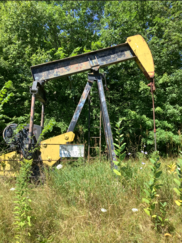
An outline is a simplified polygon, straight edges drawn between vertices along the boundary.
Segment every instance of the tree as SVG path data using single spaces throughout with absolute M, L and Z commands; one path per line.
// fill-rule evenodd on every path
M 157 136 L 158 149 L 164 153 L 168 152 L 177 153 L 181 142 L 179 134 L 181 130 L 181 88 L 180 84 L 181 72 L 181 24 L 182 3 L 178 1 L 133 1 L 91 2 L 77 1 L 73 2 L 65 1 L 48 1 L 44 2 L 24 1 L 20 2 L 0 2 L 0 73 L 3 81 L 0 85 L 1 89 L 7 80 L 12 80 L 15 91 L 9 103 L 4 104 L 4 114 L 12 118 L 13 122 L 29 122 L 30 100 L 29 86 L 33 83 L 30 70 L 30 66 L 98 49 L 125 42 L 127 37 L 140 34 L 145 38 L 152 52 L 154 60 L 156 73 L 155 77 L 156 89 L 155 96 Z M 134 153 L 140 149 L 141 142 L 147 144 L 147 151 L 154 149 L 153 132 L 152 105 L 150 90 L 147 80 L 134 61 L 129 61 L 104 68 L 99 72 L 105 72 L 109 89 L 106 93 L 111 124 L 114 125 L 121 117 L 123 128 L 126 148 Z M 48 137 L 62 133 L 66 131 L 87 80 L 87 73 L 78 74 L 50 81 L 45 85 L 48 100 L 45 111 L 46 120 L 53 118 L 57 121 L 52 132 L 47 134 Z M 76 139 L 81 136 L 83 141 L 87 139 L 87 107 L 85 106 L 82 112 L 76 128 Z M 94 119 L 99 112 L 99 108 L 93 108 L 99 102 L 97 98 L 98 94 L 92 92 L 92 117 L 93 126 L 99 125 L 99 120 Z M 40 125 L 40 116 L 41 104 L 36 100 L 35 123 Z M 97 136 L 99 131 L 92 127 L 91 133 Z M 93 91 L 97 89 L 95 83 Z M 6 123 L 10 121 L 5 119 Z

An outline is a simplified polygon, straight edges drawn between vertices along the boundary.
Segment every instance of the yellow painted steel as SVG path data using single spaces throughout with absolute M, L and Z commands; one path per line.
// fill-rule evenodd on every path
M 67 133 L 53 137 L 49 139 L 42 141 L 40 144 L 41 160 L 42 158 L 43 163 L 48 165 L 49 166 L 53 166 L 60 158 L 59 152 L 60 144 L 65 144 L 74 140 L 75 135 L 73 132 L 69 132 Z
M 154 70 L 154 63 L 152 55 L 147 43 L 141 35 L 136 35 L 134 36 L 128 37 L 126 42 L 127 42 L 133 51 L 136 56 L 136 60 L 135 60 L 139 67 L 147 78 L 150 79 L 150 78 L 154 78 L 155 71 Z
M 20 155 L 15 152 L 17 151 L 14 151 L 7 154 L 3 154 L 1 157 L 0 155 L 0 176 L 7 176 L 12 175 L 10 176 L 15 176 L 15 173 L 18 172 L 19 168 L 20 168 L 20 164 L 19 162 L 21 158 L 21 156 Z
M 41 158 L 43 163 L 49 166 L 53 166 L 60 158 L 59 154 L 60 144 L 65 144 L 74 140 L 75 135 L 73 132 L 69 132 L 55 137 L 50 138 L 41 142 L 40 145 Z M 19 164 L 21 157 L 22 156 L 15 151 L 7 154 L 3 154 L 0 158 L 0 176 L 14 176 L 18 172 L 20 167 L 20 162 Z

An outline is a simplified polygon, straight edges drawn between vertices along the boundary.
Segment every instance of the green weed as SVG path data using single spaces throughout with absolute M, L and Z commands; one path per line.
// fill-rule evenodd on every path
M 174 187 L 176 188 L 173 188 L 173 189 L 179 198 L 180 199 L 175 200 L 175 202 L 178 206 L 182 206 L 182 171 L 181 173 L 182 165 L 182 159 L 178 159 L 177 167 L 176 169 L 178 177 L 178 179 L 174 178 L 174 182 L 177 184 L 178 188 Z
M 25 233 L 30 236 L 29 228 L 31 225 L 31 220 L 30 211 L 32 210 L 30 205 L 31 201 L 31 199 L 29 199 L 29 193 L 30 195 L 29 188 L 29 178 L 31 174 L 31 172 L 32 160 L 25 160 L 25 158 L 21 164 L 20 171 L 16 179 L 16 187 L 15 185 L 16 191 L 15 189 L 16 197 L 15 195 L 16 201 L 14 201 L 15 206 L 14 207 L 14 220 L 15 220 L 14 224 L 16 227 L 16 232 L 15 236 L 16 242 L 20 242 L 20 235 Z
M 153 223 L 154 223 L 155 229 L 160 229 L 160 228 L 165 226 L 168 220 L 166 217 L 166 209 L 167 203 L 165 202 L 159 202 L 158 197 L 160 197 L 159 193 L 159 189 L 163 186 L 162 185 L 160 178 L 162 173 L 161 167 L 160 169 L 161 164 L 159 161 L 158 151 L 154 155 L 154 157 L 150 159 L 152 165 L 149 166 L 151 170 L 150 176 L 150 180 L 149 181 L 145 183 L 145 187 L 144 191 L 146 195 L 146 197 L 141 200 L 147 204 L 147 206 L 144 210 L 146 214 L 150 216 Z M 156 210 L 157 206 L 158 204 L 159 211 Z

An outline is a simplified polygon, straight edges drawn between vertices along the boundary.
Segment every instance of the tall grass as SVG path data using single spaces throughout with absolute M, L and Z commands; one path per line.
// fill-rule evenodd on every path
M 31 206 L 32 210 L 31 215 L 35 216 L 32 221 L 32 225 L 29 231 L 31 236 L 21 236 L 21 242 L 77 242 L 81 243 L 90 242 L 133 242 L 137 243 L 142 242 L 181 242 L 182 238 L 182 209 L 174 203 L 176 196 L 173 190 L 175 186 L 173 180 L 177 174 L 168 172 L 167 165 L 173 160 L 166 160 L 162 161 L 162 165 L 163 175 L 162 174 L 163 185 L 160 191 L 160 196 L 168 202 L 167 215 L 170 223 L 165 230 L 166 233 L 170 233 L 171 236 L 165 236 L 154 230 L 150 219 L 143 210 L 144 206 L 141 198 L 145 196 L 143 192 L 144 183 L 148 180 L 149 170 L 149 161 L 146 159 L 135 161 L 128 160 L 125 176 L 122 181 L 111 171 L 109 163 L 96 161 L 91 164 L 85 164 L 80 166 L 74 167 L 65 164 L 61 170 L 54 169 L 46 172 L 46 180 L 44 184 L 34 185 L 30 183 L 30 198 L 32 202 Z M 13 204 L 15 192 L 9 189 L 15 185 L 15 181 L 9 181 L 1 178 L 0 195 L 0 242 L 6 243 L 14 242 L 15 228 L 13 224 Z M 132 211 L 133 208 L 138 208 L 137 212 Z M 101 208 L 107 209 L 102 213 Z

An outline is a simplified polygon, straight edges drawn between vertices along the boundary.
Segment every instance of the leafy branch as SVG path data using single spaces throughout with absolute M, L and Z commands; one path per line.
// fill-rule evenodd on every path
M 173 188 L 173 189 L 179 198 L 180 199 L 175 200 L 175 202 L 178 206 L 182 206 L 182 174 L 181 170 L 182 166 L 182 160 L 180 159 L 177 160 L 180 162 L 178 162 L 176 170 L 177 171 L 178 179 L 174 178 L 174 182 L 177 184 L 178 188 Z
M 158 192 L 161 187 L 162 187 L 162 182 L 161 184 L 160 179 L 162 172 L 162 170 L 160 170 L 161 162 L 160 164 L 159 159 L 158 152 L 155 152 L 153 160 L 151 157 L 150 160 L 152 164 L 151 166 L 150 164 L 151 171 L 150 175 L 150 179 L 146 184 L 145 182 L 145 187 L 144 191 L 146 195 L 146 197 L 141 199 L 143 200 L 142 201 L 147 204 L 147 207 L 144 208 L 145 213 L 149 216 L 151 217 L 151 219 L 155 226 L 155 229 L 158 229 L 160 225 L 161 226 L 164 227 L 165 223 L 169 220 L 167 219 L 166 218 L 166 209 L 167 203 L 165 202 L 159 202 L 158 200 L 159 196 L 160 196 Z M 156 208 L 157 204 L 160 212 L 159 214 Z
M 118 142 L 113 144 L 116 146 L 115 153 L 117 157 L 117 161 L 113 161 L 114 163 L 117 167 L 117 170 L 115 167 L 113 170 L 115 174 L 121 176 L 122 170 L 122 168 L 124 164 L 122 161 L 124 160 L 126 154 L 122 151 L 125 149 L 125 144 L 127 143 L 123 143 L 123 139 L 124 140 L 122 132 L 122 128 L 120 128 L 121 121 L 120 121 L 116 123 L 116 129 L 115 127 L 116 132 L 116 136 L 115 140 Z

